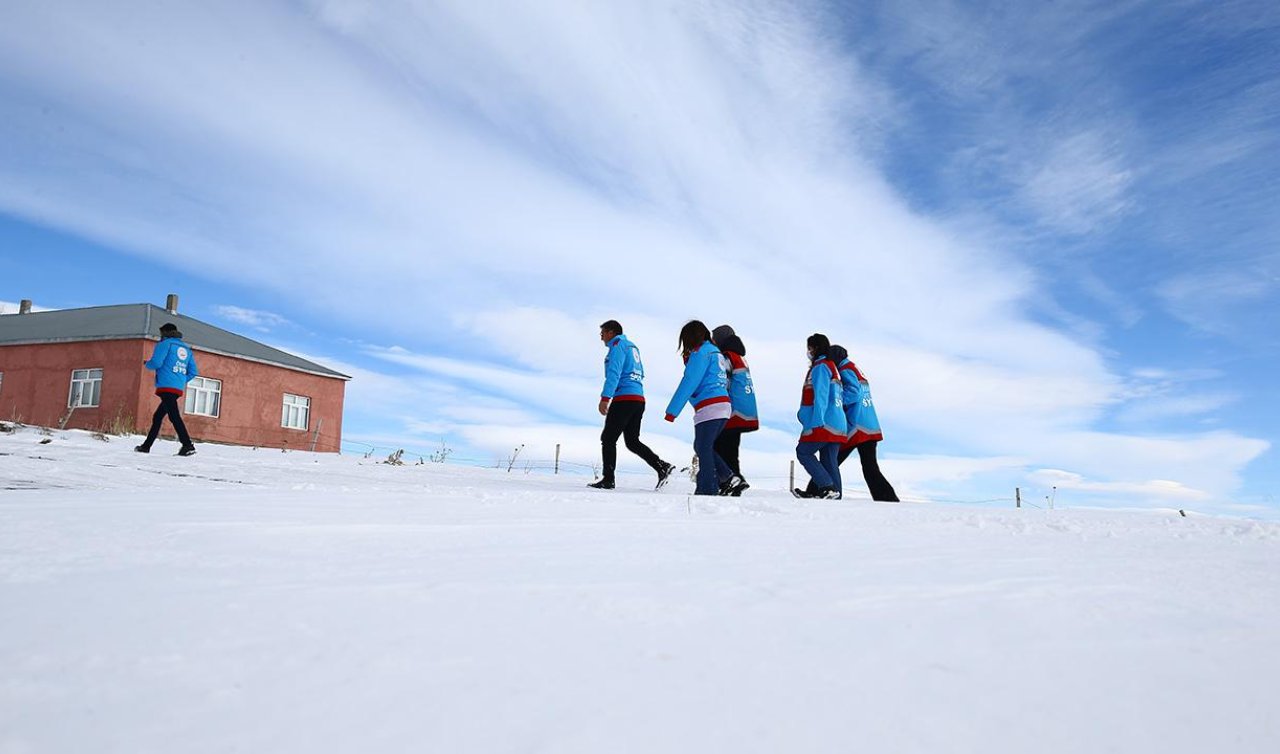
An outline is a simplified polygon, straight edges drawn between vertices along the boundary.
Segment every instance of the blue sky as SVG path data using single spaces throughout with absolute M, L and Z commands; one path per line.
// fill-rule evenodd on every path
M 971 501 L 1006 496 L 1018 485 L 1034 500 L 1057 486 L 1059 502 L 1273 514 L 1280 506 L 1274 374 L 1279 363 L 1280 7 L 1268 2 L 796 2 L 438 3 L 299 0 L 167 6 L 140 2 L 50 2 L 7 8 L 0 43 L 0 300 L 59 307 L 183 298 L 183 311 L 350 371 L 347 439 L 430 450 L 442 439 L 471 457 L 497 456 L 522 443 L 541 458 L 559 441 L 570 459 L 597 455 L 598 322 L 616 316 L 645 350 L 653 445 L 672 459 L 688 456 L 688 417 L 673 428 L 655 420 L 679 376 L 674 334 L 688 317 L 735 325 L 747 343 L 767 427 L 743 444 L 747 470 L 760 478 L 785 474 L 807 333 L 821 330 L 846 345 L 871 379 L 888 437 L 880 449 L 889 478 L 909 496 Z

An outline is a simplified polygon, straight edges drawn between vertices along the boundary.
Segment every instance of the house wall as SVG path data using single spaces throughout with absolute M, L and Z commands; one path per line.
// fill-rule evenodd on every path
M 338 452 L 340 447 L 345 381 L 235 358 L 201 352 L 198 348 L 193 348 L 200 376 L 222 380 L 221 410 L 218 419 L 184 413 L 184 419 L 193 438 L 241 445 L 308 450 L 328 452 Z M 305 396 L 311 399 L 308 429 L 304 431 L 281 427 L 283 399 L 285 393 Z
M 159 400 L 154 395 L 154 374 L 142 366 L 154 347 L 154 341 L 141 339 L 51 344 L 0 346 L 0 420 L 15 420 L 34 425 L 57 426 L 66 414 L 72 369 L 103 368 L 100 407 L 76 409 L 67 420 L 67 428 L 92 429 L 114 429 L 117 424 L 145 434 Z M 222 380 L 221 406 L 218 418 L 184 414 L 185 422 L 194 440 L 266 447 L 336 452 L 340 450 L 345 381 L 206 352 L 192 347 L 200 376 Z M 307 431 L 281 427 L 283 396 L 286 392 L 312 399 Z M 173 438 L 171 426 L 164 422 L 161 437 Z
M 143 363 L 148 353 L 146 340 L 133 340 L 0 346 L 0 420 L 8 420 L 43 426 L 57 426 L 67 416 L 66 427 L 84 429 L 113 429 L 115 425 L 126 427 L 136 426 L 142 405 L 138 394 L 143 380 Z M 97 408 L 78 407 L 67 417 L 72 370 L 103 368 L 100 404 Z

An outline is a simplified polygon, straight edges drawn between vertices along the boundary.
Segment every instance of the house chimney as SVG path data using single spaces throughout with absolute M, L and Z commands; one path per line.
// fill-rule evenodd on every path
M 24 299 L 20 301 L 19 308 L 19 314 L 30 314 L 32 307 L 32 301 L 30 300 Z
M 178 294 L 168 294 L 166 304 L 166 311 L 170 314 L 178 314 Z

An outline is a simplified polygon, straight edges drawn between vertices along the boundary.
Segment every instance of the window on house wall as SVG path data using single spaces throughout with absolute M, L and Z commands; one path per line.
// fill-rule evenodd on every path
M 2 392 L 3 388 L 3 372 L 0 372 L 0 392 Z
M 302 430 L 306 430 L 308 426 L 310 399 L 306 397 L 289 394 L 284 394 L 282 416 L 282 427 Z
M 73 370 L 69 392 L 68 407 L 96 407 L 100 405 L 103 368 L 87 369 Z
M 188 414 L 218 418 L 220 412 L 220 403 L 222 383 L 220 380 L 203 377 L 196 377 L 187 382 L 184 411 Z

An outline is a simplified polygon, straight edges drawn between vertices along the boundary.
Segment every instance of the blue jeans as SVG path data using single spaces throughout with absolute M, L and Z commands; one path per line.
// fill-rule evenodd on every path
M 714 450 L 715 441 L 727 423 L 727 419 L 716 419 L 695 424 L 694 448 L 699 460 L 699 466 L 695 495 L 719 495 L 719 486 L 722 481 L 727 481 L 733 472 Z
M 802 441 L 797 444 L 797 457 L 801 464 L 810 475 L 814 483 L 821 488 L 833 487 L 837 492 L 842 492 L 842 485 L 839 468 L 838 455 L 841 443 L 831 442 L 806 442 Z

